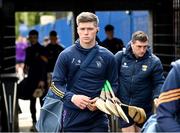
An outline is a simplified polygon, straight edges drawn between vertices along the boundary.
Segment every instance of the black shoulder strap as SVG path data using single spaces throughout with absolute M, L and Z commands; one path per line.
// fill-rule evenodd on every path
M 78 80 L 82 73 L 82 70 L 86 68 L 91 62 L 97 54 L 98 52 L 99 47 L 98 46 L 94 48 L 88 53 L 88 54 L 85 60 L 81 63 L 80 67 L 75 73 L 73 79 L 69 82 L 69 86 L 67 86 L 71 89 L 73 86 L 75 82 L 76 80 L 77 82 L 77 78 Z
M 98 46 L 94 48 L 88 53 L 88 54 L 86 58 L 82 63 L 80 66 L 80 69 L 86 68 L 91 62 L 97 54 L 98 52 L 99 47 Z

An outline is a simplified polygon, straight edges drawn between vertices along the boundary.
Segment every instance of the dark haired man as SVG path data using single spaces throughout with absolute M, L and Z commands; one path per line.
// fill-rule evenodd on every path
M 132 38 L 125 51 L 121 51 L 119 52 L 115 55 L 117 62 L 118 71 L 119 77 L 119 96 L 118 96 L 122 103 L 135 106 L 140 107 L 144 109 L 148 118 L 152 113 L 152 102 L 157 102 L 157 97 L 159 96 L 160 90 L 164 81 L 163 72 L 163 68 L 160 59 L 152 53 L 149 47 L 148 42 L 148 35 L 141 31 L 136 31 L 138 32 L 133 33 Z M 120 125 L 122 129 L 122 132 L 139 132 L 142 125 L 136 124 L 129 116 L 130 123 L 126 123 L 125 121 L 120 120 Z
M 104 29 L 107 36 L 107 38 L 103 41 L 102 42 L 102 46 L 106 47 L 106 48 L 112 52 L 114 54 L 115 54 L 119 51 L 122 50 L 123 46 L 124 48 L 123 41 L 121 39 L 114 37 L 114 27 L 112 25 L 108 24 L 109 25 L 106 25 Z
M 54 66 L 58 56 L 64 49 L 59 43 L 58 45 L 58 41 L 57 32 L 53 30 L 53 32 L 52 30 L 49 34 L 49 39 L 50 43 L 46 46 L 47 53 L 48 63 L 48 72 L 53 72 Z
M 45 89 L 46 87 L 46 68 L 47 62 L 46 53 L 44 48 L 38 41 L 38 31 L 34 30 L 31 30 L 29 33 L 29 41 L 30 45 L 26 50 L 26 54 L 24 72 L 28 75 L 27 79 L 28 85 L 27 92 L 29 93 L 30 97 L 30 111 L 32 116 L 33 124 L 32 130 L 35 130 L 36 116 L 36 99 L 37 98 L 33 97 L 33 94 L 37 88 L 40 88 Z M 43 104 L 42 100 L 42 96 L 40 99 L 41 106 Z

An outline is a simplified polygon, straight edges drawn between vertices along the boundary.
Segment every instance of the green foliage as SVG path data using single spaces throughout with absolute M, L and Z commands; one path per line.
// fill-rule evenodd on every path
M 43 15 L 54 15 L 54 13 L 52 12 L 16 12 L 15 15 L 15 27 L 16 39 L 19 35 L 19 27 L 21 23 L 23 23 L 27 25 L 29 27 L 31 27 L 35 25 L 40 24 L 40 17 Z

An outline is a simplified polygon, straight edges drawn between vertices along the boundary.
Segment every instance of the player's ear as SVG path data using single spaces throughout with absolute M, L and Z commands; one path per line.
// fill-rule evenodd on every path
M 99 31 L 99 26 L 97 29 L 97 34 Z

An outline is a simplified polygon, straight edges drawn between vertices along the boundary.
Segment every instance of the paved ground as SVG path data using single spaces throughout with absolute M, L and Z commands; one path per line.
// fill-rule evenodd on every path
M 20 132 L 30 132 L 30 129 L 32 125 L 32 121 L 30 111 L 30 101 L 28 100 L 19 100 L 19 103 L 22 113 L 19 114 L 19 128 Z M 36 110 L 37 108 L 36 118 L 38 119 L 40 111 L 40 106 L 39 99 L 37 99 Z
M 30 129 L 32 125 L 32 122 L 30 110 L 30 100 L 23 100 L 19 99 L 19 101 L 18 99 L 19 105 L 21 109 L 22 113 L 20 113 L 18 117 L 19 117 L 19 128 L 20 132 L 30 132 Z M 18 68 L 18 71 L 17 76 L 19 77 L 19 81 L 23 80 L 24 77 L 23 70 L 22 68 Z M 36 107 L 37 111 L 36 114 L 36 118 L 38 119 L 40 111 L 40 105 L 39 100 L 37 97 Z

